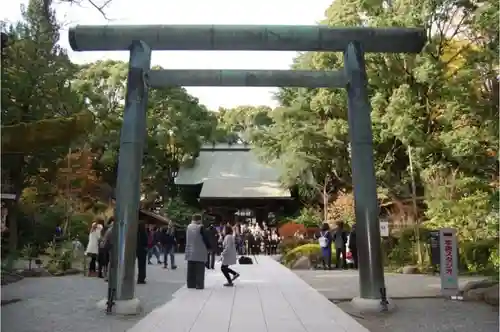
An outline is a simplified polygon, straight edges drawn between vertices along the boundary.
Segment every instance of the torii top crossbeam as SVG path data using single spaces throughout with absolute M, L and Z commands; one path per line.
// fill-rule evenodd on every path
M 320 25 L 310 26 L 287 26 L 269 25 L 265 26 L 247 25 L 99 25 L 84 26 L 80 25 L 69 29 L 69 39 L 71 48 L 76 51 L 125 51 L 129 49 L 132 40 L 140 40 L 144 42 L 153 50 L 191 50 L 205 51 L 209 50 L 258 51 L 344 51 L 349 43 L 355 41 L 359 42 L 363 47 L 364 52 L 409 53 L 419 53 L 425 44 L 426 37 L 424 28 L 408 28 L 336 27 L 332 27 Z

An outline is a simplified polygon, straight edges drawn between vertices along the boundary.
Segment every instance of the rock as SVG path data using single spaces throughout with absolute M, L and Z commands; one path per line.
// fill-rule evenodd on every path
M 484 294 L 484 301 L 489 304 L 495 306 L 499 306 L 499 284 L 497 284 L 485 289 Z
M 292 269 L 299 270 L 311 269 L 312 265 L 308 257 L 306 256 L 301 256 L 303 257 L 299 257 L 292 265 Z
M 498 282 L 490 279 L 482 279 L 484 280 L 471 281 L 469 282 L 460 290 L 462 294 L 464 294 L 473 289 L 484 288 L 488 288 L 496 284 L 498 284 Z
M 417 274 L 421 272 L 417 266 L 405 266 L 404 268 L 403 266 L 402 273 L 405 274 Z
M 480 301 L 484 300 L 484 296 L 487 289 L 488 288 L 474 288 L 476 289 L 471 289 L 464 293 L 463 294 L 463 299 L 466 301 Z

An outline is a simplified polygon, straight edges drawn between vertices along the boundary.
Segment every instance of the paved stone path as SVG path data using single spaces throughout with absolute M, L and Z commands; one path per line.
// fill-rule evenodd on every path
M 368 332 L 368 330 L 308 285 L 291 271 L 268 256 L 259 256 L 255 265 L 238 265 L 234 268 L 241 274 L 234 287 L 223 287 L 224 279 L 219 271 L 208 271 L 206 278 L 205 290 L 199 290 L 183 288 L 174 294 L 173 299 L 161 307 L 157 308 L 128 332 L 268 332 L 310 332 L 325 331 L 348 332 Z
M 96 303 L 107 295 L 107 284 L 102 279 L 85 277 L 80 275 L 60 277 L 32 278 L 26 278 L 19 282 L 2 287 L 2 300 L 20 298 L 21 301 L 1 307 L 1 330 L 11 332 L 125 332 L 153 309 L 171 299 L 173 293 L 183 286 L 185 282 L 185 264 L 183 255 L 177 255 L 178 270 L 164 270 L 160 265 L 149 265 L 147 271 L 147 285 L 137 285 L 136 292 L 144 307 L 144 312 L 141 316 L 125 317 L 108 316 L 96 308 Z

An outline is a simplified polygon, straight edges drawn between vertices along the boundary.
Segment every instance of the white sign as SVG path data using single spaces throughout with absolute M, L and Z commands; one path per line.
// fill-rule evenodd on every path
M 379 222 L 380 226 L 380 233 L 381 237 L 389 237 L 389 222 L 387 221 L 381 221 Z
M 440 266 L 441 286 L 442 296 L 455 296 L 458 292 L 458 255 L 456 233 L 456 229 L 440 229 Z

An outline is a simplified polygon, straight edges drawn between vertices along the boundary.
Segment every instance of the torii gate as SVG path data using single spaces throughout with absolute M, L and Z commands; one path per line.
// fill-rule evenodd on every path
M 115 219 L 115 246 L 114 260 L 117 264 L 110 282 L 110 289 L 116 290 L 116 313 L 132 313 L 138 311 L 139 303 L 134 294 L 135 259 L 140 189 L 140 176 L 144 141 L 146 133 L 146 117 L 148 89 L 175 86 L 266 86 L 319 88 L 323 87 L 346 88 L 348 95 L 348 117 L 359 258 L 360 294 L 359 301 L 386 308 L 385 287 L 378 216 L 379 212 L 373 156 L 373 142 L 364 57 L 364 52 L 409 53 L 419 53 L 426 42 L 425 30 L 420 28 L 378 28 L 360 27 L 340 28 L 320 26 L 164 25 L 126 26 L 109 25 L 105 26 L 77 26 L 69 29 L 69 42 L 74 51 L 130 51 L 130 58 L 125 107 L 120 142 Z M 339 71 L 246 70 L 150 70 L 151 50 L 185 50 L 202 51 L 206 50 L 263 51 L 327 51 L 344 53 L 344 69 Z

